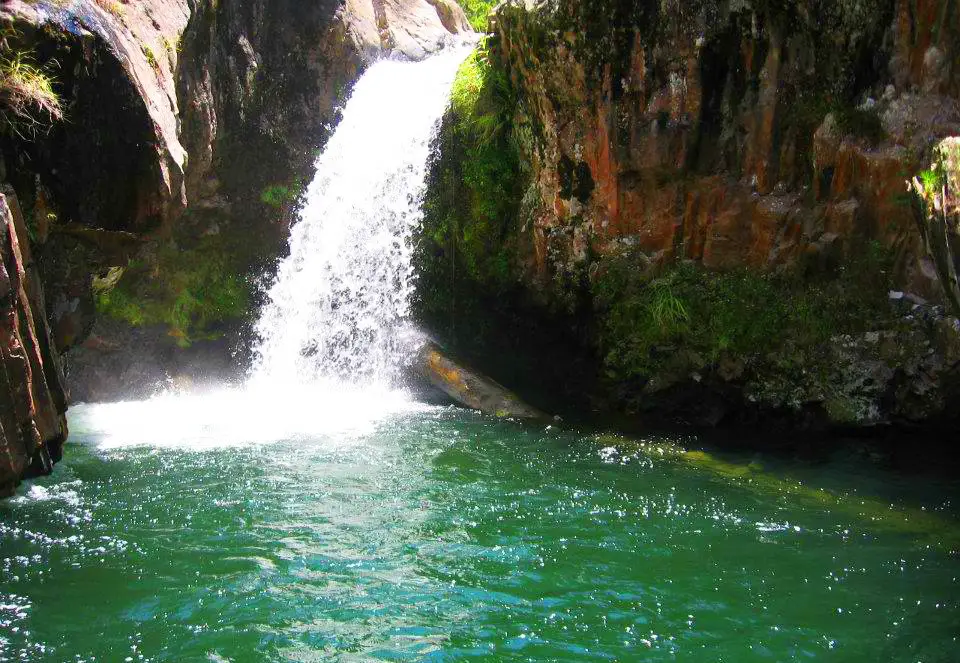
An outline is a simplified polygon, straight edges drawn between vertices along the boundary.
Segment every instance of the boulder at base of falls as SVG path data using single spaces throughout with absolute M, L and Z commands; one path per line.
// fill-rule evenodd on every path
M 432 386 L 449 396 L 454 401 L 467 407 L 500 417 L 512 417 L 528 419 L 545 418 L 545 414 L 525 403 L 504 387 L 491 379 L 457 362 L 445 354 L 436 344 L 428 343 L 419 352 L 415 362 L 415 367 Z
M 22 478 L 49 473 L 60 456 L 67 429 L 65 416 L 66 402 L 59 363 L 53 348 L 44 313 L 43 295 L 32 259 L 25 227 L 15 198 L 0 194 L 0 361 L 4 375 L 0 383 L 0 496 L 10 495 Z

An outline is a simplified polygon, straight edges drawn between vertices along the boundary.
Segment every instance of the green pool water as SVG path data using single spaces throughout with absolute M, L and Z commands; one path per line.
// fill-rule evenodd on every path
M 0 661 L 730 661 L 960 661 L 960 569 L 954 487 L 835 465 L 812 467 L 758 459 L 683 454 L 693 439 L 631 440 L 497 420 L 454 408 L 409 407 L 357 429 L 311 434 L 302 427 L 277 440 L 192 442 L 186 425 L 165 440 L 163 430 L 136 440 L 137 425 L 110 432 L 117 411 L 87 405 L 71 412 L 72 441 L 54 475 L 23 485 L 14 499 L 0 503 Z M 137 426 L 161 426 L 145 417 Z

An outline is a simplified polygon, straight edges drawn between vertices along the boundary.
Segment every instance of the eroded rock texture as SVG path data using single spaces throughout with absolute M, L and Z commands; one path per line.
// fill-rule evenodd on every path
M 935 146 L 960 131 L 960 9 L 952 0 L 814 1 L 716 1 L 510 0 L 496 11 L 480 100 L 471 110 L 452 109 L 441 139 L 428 200 L 425 275 L 437 295 L 422 306 L 437 333 L 480 365 L 512 387 L 509 365 L 498 375 L 495 337 L 527 338 L 524 352 L 552 347 L 537 369 L 543 381 L 568 392 L 577 406 L 652 413 L 688 423 L 756 422 L 772 417 L 800 424 L 846 426 L 951 421 L 958 405 L 957 311 L 950 309 L 943 275 L 953 273 L 933 254 L 957 256 L 956 219 L 937 224 L 940 250 L 931 251 L 928 215 L 905 182 L 916 175 L 935 188 L 942 178 L 933 166 Z M 519 190 L 509 190 L 499 174 L 516 167 Z M 479 115 L 489 130 L 482 134 L 465 130 Z M 480 153 L 489 167 L 479 172 L 466 165 Z M 503 323 L 484 325 L 483 311 L 497 311 Z M 565 335 L 568 350 L 558 354 L 553 342 Z M 563 367 L 576 365 L 580 374 L 563 378 Z M 492 214 L 491 200 L 510 199 Z
M 58 357 L 47 326 L 42 292 L 23 223 L 15 198 L 0 194 L 0 323 L 0 364 L 2 371 L 0 378 L 0 496 L 9 495 L 22 478 L 49 472 L 55 462 L 59 460 L 67 432 L 65 416 L 66 402 Z
M 922 264 L 912 211 L 904 201 L 904 175 L 926 168 L 930 148 L 938 139 L 960 132 L 960 15 L 949 0 L 878 2 L 582 2 L 563 0 L 527 8 L 511 4 L 497 14 L 498 49 L 524 103 L 516 121 L 534 172 L 526 213 L 533 217 L 535 269 L 543 277 L 584 267 L 591 260 L 635 245 L 655 259 L 693 258 L 712 270 L 746 266 L 768 269 L 830 254 L 872 239 L 903 248 L 914 262 L 902 265 L 907 286 L 926 295 L 937 289 Z

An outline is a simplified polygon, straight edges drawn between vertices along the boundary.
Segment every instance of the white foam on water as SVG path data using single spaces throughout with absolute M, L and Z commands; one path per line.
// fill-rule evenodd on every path
M 79 487 L 80 481 L 65 481 L 48 487 L 37 484 L 28 484 L 26 491 L 17 496 L 10 498 L 10 502 L 14 504 L 20 504 L 34 502 L 60 501 L 71 507 L 78 507 L 82 505 L 82 500 L 74 488 Z
M 254 386 L 217 389 L 200 393 L 162 394 L 147 400 L 101 404 L 84 404 L 71 409 L 71 437 L 76 440 L 93 440 L 99 448 L 110 449 L 138 446 L 200 450 L 261 444 L 293 439 L 333 439 L 338 444 L 350 444 L 361 436 L 373 432 L 380 423 L 392 417 L 424 410 L 430 407 L 412 401 L 406 392 L 375 387 L 347 388 L 337 383 L 329 384 L 318 383 L 310 386 L 292 386 L 283 390 Z

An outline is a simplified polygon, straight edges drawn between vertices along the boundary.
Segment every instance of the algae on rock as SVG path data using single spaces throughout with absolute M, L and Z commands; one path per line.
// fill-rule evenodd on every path
M 173 244 L 161 245 L 151 256 L 153 265 L 142 259 L 132 260 L 112 283 L 104 279 L 95 284 L 97 312 L 135 326 L 164 324 L 180 345 L 187 346 L 195 340 L 218 338 L 231 326 L 237 326 L 250 311 L 251 285 L 243 278 L 242 263 L 235 258 L 242 253 L 225 245 L 223 238 L 218 236 L 205 236 L 188 250 Z

